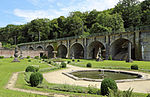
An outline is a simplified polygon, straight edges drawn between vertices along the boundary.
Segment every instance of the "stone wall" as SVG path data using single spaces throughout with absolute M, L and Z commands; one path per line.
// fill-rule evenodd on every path
M 36 56 L 40 56 L 40 53 L 43 53 L 43 55 L 46 54 L 47 56 L 47 51 L 35 51 L 25 50 L 23 51 L 22 52 L 22 56 L 25 57 L 29 56 L 33 58 Z M 14 57 L 14 50 L 12 50 L 0 49 L 0 56 L 5 56 L 3 57 L 8 58 L 12 56 Z M 20 56 L 20 51 L 18 53 Z
M 0 56 L 3 56 L 7 58 L 13 56 L 14 56 L 14 50 L 10 50 L 0 49 Z
M 140 41 L 141 39 L 141 42 L 142 56 L 142 59 L 145 60 L 150 60 L 150 32 L 142 32 L 141 35 L 140 39 L 141 37 Z

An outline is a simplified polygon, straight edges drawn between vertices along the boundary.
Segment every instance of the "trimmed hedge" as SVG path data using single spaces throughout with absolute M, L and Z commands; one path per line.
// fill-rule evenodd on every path
M 27 56 L 27 59 L 30 59 L 30 56 Z
M 25 71 L 26 72 L 38 72 L 39 71 L 39 67 L 32 66 L 28 66 Z
M 62 68 L 66 68 L 66 63 L 62 62 L 61 65 Z
M 39 59 L 39 56 L 35 56 L 34 59 Z
M 42 83 L 43 79 L 43 75 L 41 73 L 37 72 L 33 73 L 32 73 L 30 77 L 30 83 L 32 87 L 35 87 Z
M 0 56 L 0 59 L 3 59 L 4 57 L 5 56 Z
M 137 64 L 133 64 L 132 66 L 131 64 L 131 69 L 136 70 L 138 70 L 138 65 Z
M 86 67 L 92 67 L 92 64 L 91 63 L 87 63 Z
M 118 87 L 117 86 L 116 82 L 114 80 L 106 78 L 106 79 L 103 80 L 101 84 L 101 94 L 104 95 L 109 95 L 109 89 L 114 90 L 112 91 L 117 92 Z

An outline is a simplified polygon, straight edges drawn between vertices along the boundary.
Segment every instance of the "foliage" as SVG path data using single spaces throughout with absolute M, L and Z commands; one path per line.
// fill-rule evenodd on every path
M 31 60 L 28 60 L 28 62 L 31 62 Z
M 145 97 L 150 97 L 150 94 L 149 94 Z
M 92 67 L 92 64 L 91 63 L 87 63 L 86 67 Z
M 138 65 L 137 64 L 133 64 L 132 66 L 131 64 L 131 69 L 136 70 L 138 70 Z
M 39 71 L 39 67 L 35 66 L 28 66 L 25 71 L 26 72 L 38 72 Z
M 115 92 L 117 92 L 118 87 L 117 86 L 116 82 L 114 80 L 110 79 L 107 79 L 107 78 L 103 80 L 101 84 L 101 94 L 104 95 L 108 95 L 109 93 L 109 88 L 113 90 Z
M 66 63 L 62 62 L 61 65 L 62 68 L 66 68 Z
M 135 97 L 133 94 L 133 89 L 130 88 L 126 91 L 122 91 L 124 92 L 118 91 L 117 92 L 110 89 L 109 88 L 109 93 L 108 97 Z
M 39 59 L 39 56 L 35 56 L 34 59 Z
M 18 72 L 22 71 L 29 65 L 35 64 L 40 65 L 41 68 L 45 68 L 50 67 L 46 65 L 48 64 L 42 63 L 38 63 L 38 61 L 34 59 L 32 59 L 32 62 L 28 63 L 27 59 L 21 60 L 20 60 L 21 62 L 14 63 L 10 61 L 14 60 L 11 58 L 3 58 L 5 59 L 1 59 L 0 62 L 0 69 L 1 73 L 0 74 L 0 78 L 2 78 L 0 82 L 0 97 L 46 97 L 48 96 L 44 96 L 36 94 L 31 94 L 24 92 L 16 91 L 8 90 L 7 88 L 7 90 L 4 88 L 10 79 L 12 75 L 14 72 Z M 20 82 L 24 83 L 23 86 L 23 87 L 27 86 L 29 87 L 26 82 L 25 82 L 23 73 L 21 73 L 22 75 L 21 77 L 22 81 Z M 17 85 L 20 86 L 21 86 L 21 84 Z M 15 86 L 16 88 L 16 83 Z M 20 77 L 20 74 L 19 75 Z M 18 79 L 17 80 L 18 82 Z
M 29 85 L 30 83 L 30 74 L 31 76 L 32 72 L 25 72 L 24 75 L 24 79 Z
M 43 77 L 41 73 L 37 72 L 35 72 L 31 74 L 30 77 L 30 83 L 32 87 L 36 87 L 37 86 L 41 83 L 42 83 L 43 78 L 41 77 Z
M 112 60 L 112 56 L 110 54 L 108 59 L 111 60 Z
M 106 34 L 106 32 L 112 33 L 115 32 L 120 32 L 124 31 L 124 28 L 138 27 L 142 25 L 150 25 L 150 10 L 149 6 L 150 2 L 149 0 L 145 0 L 142 2 L 137 1 L 139 0 L 120 0 L 116 6 L 114 8 L 102 11 L 93 10 L 88 12 L 89 11 L 83 12 L 78 11 L 70 12 L 71 13 L 67 17 L 61 16 L 57 18 L 55 18 L 51 20 L 46 18 L 40 19 L 35 19 L 28 23 L 23 25 L 14 25 L 10 24 L 5 27 L 0 28 L 0 39 L 3 43 L 3 47 L 12 48 L 15 46 L 11 46 L 14 44 L 15 37 L 16 37 L 17 43 L 30 42 L 38 42 L 40 39 L 41 41 L 59 38 L 70 37 L 77 36 L 86 37 L 91 34 L 96 33 L 102 33 Z
M 80 62 L 79 58 L 77 61 L 78 62 Z
M 72 61 L 67 61 L 67 64 L 70 64 L 71 62 Z
M 3 59 L 4 57 L 5 56 L 0 56 L 0 59 Z
M 57 85 L 51 86 L 47 86 L 49 90 L 50 89 L 60 91 L 70 92 L 79 93 L 92 94 L 96 94 L 101 95 L 97 93 L 99 92 L 97 91 L 101 91 L 97 88 L 96 88 L 89 86 L 88 88 L 79 86 L 75 86 L 64 84 L 62 85 Z M 45 87 L 45 86 L 44 85 L 44 87 Z
M 41 58 L 44 59 L 48 59 L 48 58 L 45 53 Z
M 30 59 L 30 56 L 27 56 L 27 59 Z

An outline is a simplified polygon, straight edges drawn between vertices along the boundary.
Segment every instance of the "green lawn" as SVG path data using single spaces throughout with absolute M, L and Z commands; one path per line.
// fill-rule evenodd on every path
M 47 97 L 39 95 L 31 94 L 15 91 L 9 90 L 4 88 L 11 76 L 13 72 L 24 71 L 27 66 L 30 65 L 39 65 L 41 69 L 42 68 L 46 68 L 50 67 L 46 64 L 48 63 L 41 63 L 39 62 L 40 60 L 31 59 L 31 62 L 28 62 L 29 59 L 20 60 L 22 61 L 20 63 L 16 63 L 10 62 L 14 59 L 9 58 L 7 59 L 0 59 L 0 97 Z M 128 63 L 121 61 L 109 61 L 97 62 L 93 60 L 83 60 L 83 59 L 79 61 L 78 63 L 76 59 L 74 63 L 73 61 L 72 64 L 79 66 L 85 67 L 88 62 L 92 63 L 93 68 L 110 67 L 111 67 L 118 68 L 116 67 L 131 68 L 129 67 L 133 64 L 137 64 L 142 69 L 150 69 L 150 62 L 135 61 L 132 63 Z M 83 95 L 88 97 L 101 97 L 100 95 L 96 96 L 96 95 L 83 94 L 79 93 L 66 92 L 53 90 L 44 88 L 40 88 L 30 87 L 24 80 L 24 76 L 22 72 L 20 75 L 19 73 L 19 77 L 17 81 L 16 86 L 17 87 L 25 89 L 35 90 L 48 92 L 55 93 L 56 93 L 79 96 L 83 96 Z M 57 86 L 62 86 L 62 85 L 47 83 L 44 79 L 44 82 L 42 82 L 50 87 Z M 144 97 L 147 95 L 145 94 L 139 93 L 135 93 L 136 97 Z M 63 60 L 69 61 L 71 59 L 65 59 Z
M 75 59 L 75 62 L 71 62 L 72 65 L 74 65 L 82 67 L 86 67 L 87 62 L 88 63 L 91 63 L 92 64 L 92 68 L 108 68 L 112 69 L 110 68 L 114 69 L 112 68 L 117 69 L 122 69 L 131 68 L 129 67 L 133 64 L 137 64 L 140 69 L 147 69 L 145 70 L 149 69 L 150 71 L 150 61 L 133 61 L 132 63 L 128 63 L 124 61 L 115 61 L 107 60 L 96 62 L 98 61 L 92 60 L 79 59 Z M 66 61 L 73 61 L 70 59 L 63 59 Z M 80 60 L 80 62 L 77 62 L 77 60 Z
M 10 62 L 14 59 L 12 58 L 8 58 L 6 59 L 0 59 L 0 97 L 47 97 L 45 96 L 44 96 L 32 94 L 21 92 L 9 90 L 4 88 L 5 87 L 13 72 L 24 71 L 27 66 L 30 65 L 38 65 L 41 67 L 39 68 L 44 68 L 49 67 L 44 63 L 39 63 L 39 60 L 36 60 L 32 59 L 32 62 L 28 62 L 28 59 L 21 60 L 21 62 L 20 63 L 16 63 Z

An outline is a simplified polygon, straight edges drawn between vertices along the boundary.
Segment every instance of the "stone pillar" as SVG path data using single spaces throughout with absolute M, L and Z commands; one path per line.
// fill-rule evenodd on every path
M 110 56 L 109 52 L 110 48 L 110 36 L 107 35 L 106 38 L 106 55 L 105 60 L 108 60 L 109 58 L 109 54 Z
M 84 59 L 88 59 L 87 53 L 88 55 L 87 45 L 87 41 L 85 37 L 84 40 Z
M 135 59 L 138 60 L 142 60 L 142 47 L 140 43 L 140 33 L 141 32 L 137 31 L 135 33 L 135 37 L 134 35 L 135 39 L 134 37 L 135 41 L 134 45 L 135 49 Z
M 69 56 L 70 52 L 70 45 L 69 47 L 70 43 L 68 39 L 66 42 L 67 42 L 67 53 L 66 58 L 70 58 L 70 54 Z
M 87 46 L 84 46 L 84 59 L 87 59 L 87 52 L 88 54 L 87 50 Z
M 126 62 L 132 62 L 133 60 L 131 58 L 131 52 L 132 48 L 131 43 L 130 41 L 128 44 L 128 56 L 126 60 Z

